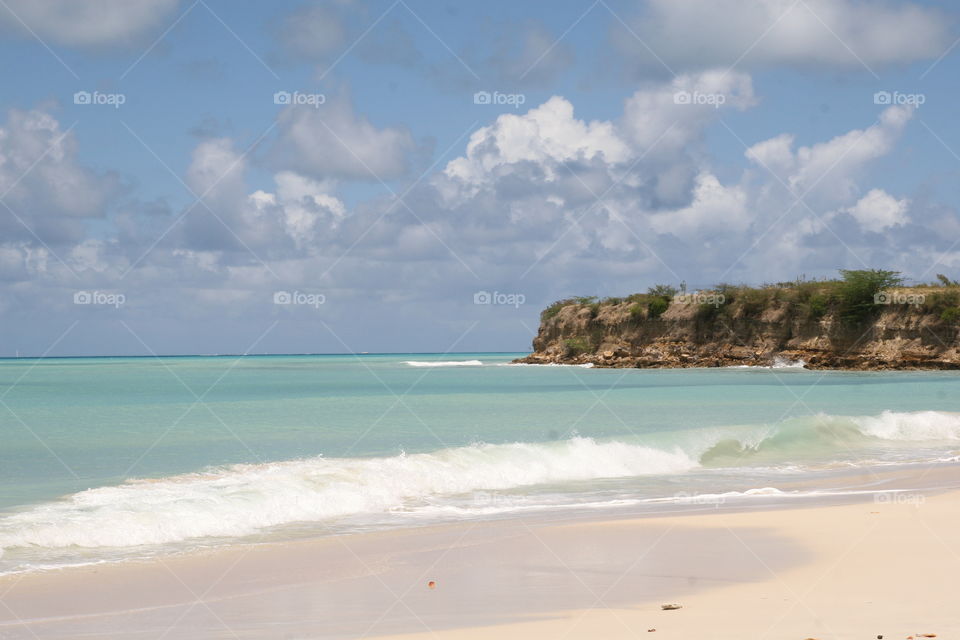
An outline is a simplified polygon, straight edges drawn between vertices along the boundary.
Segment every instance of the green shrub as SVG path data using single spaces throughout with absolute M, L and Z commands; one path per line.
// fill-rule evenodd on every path
M 716 304 L 708 303 L 701 303 L 698 307 L 695 317 L 698 321 L 707 322 L 712 321 L 720 314 L 721 306 Z
M 830 299 L 828 295 L 823 293 L 814 293 L 807 298 L 806 305 L 807 315 L 813 319 L 819 319 L 828 313 L 830 306 Z
M 951 324 L 955 324 L 960 322 L 960 307 L 949 307 L 951 308 L 944 309 L 940 315 L 940 319 L 944 322 Z
M 541 312 L 541 321 L 546 321 L 556 316 L 560 311 L 564 307 L 574 303 L 573 298 L 559 300 L 554 302 Z
M 629 312 L 632 320 L 637 321 L 641 321 L 645 319 L 646 315 L 645 311 L 646 307 L 641 303 L 635 303 L 630 307 Z
M 899 272 L 873 269 L 869 270 L 840 270 L 843 280 L 838 289 L 839 309 L 841 319 L 850 323 L 859 324 L 863 322 L 877 311 L 875 296 L 882 291 L 902 284 L 902 280 L 899 276 Z
M 595 318 L 598 316 L 600 308 L 600 303 L 597 302 L 589 304 L 591 318 Z
M 941 314 L 948 309 L 960 306 L 960 288 L 951 288 L 949 289 L 939 290 L 926 294 L 923 306 L 926 312 L 936 314 Z
M 649 315 L 651 319 L 659 318 L 668 308 L 671 300 L 663 296 L 656 296 L 648 303 L 647 308 Z
M 813 296 L 820 294 L 820 288 L 817 283 L 811 282 L 798 283 L 794 294 L 796 302 L 807 305 Z
M 716 286 L 716 291 L 723 296 L 724 304 L 727 305 L 731 304 L 738 299 L 741 289 L 746 289 L 746 287 L 737 287 L 737 286 L 725 283 L 721 283 Z
M 556 301 L 547 307 L 541 314 L 541 321 L 549 320 L 557 315 L 563 307 L 573 305 L 581 305 L 592 304 L 597 301 L 597 297 L 570 297 Z
M 565 354 L 567 356 L 575 356 L 590 351 L 590 345 L 586 339 L 582 337 L 575 337 L 564 340 Z
M 662 284 L 658 284 L 648 289 L 648 295 L 658 297 L 668 298 L 668 302 L 677 294 L 677 289 L 673 286 Z
M 760 314 L 764 308 L 768 306 L 773 298 L 772 294 L 772 290 L 764 289 L 754 289 L 743 287 L 736 289 L 735 298 L 739 301 L 745 315 L 750 316 L 755 316 Z

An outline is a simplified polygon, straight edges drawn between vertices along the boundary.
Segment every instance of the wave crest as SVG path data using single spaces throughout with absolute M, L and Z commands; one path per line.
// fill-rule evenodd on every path
M 482 366 L 483 362 L 479 360 L 467 360 L 465 361 L 404 361 L 403 364 L 413 367 L 444 367 L 467 366 Z
M 960 440 L 960 414 L 928 411 L 910 413 L 884 412 L 876 416 L 841 416 L 819 415 L 789 420 L 777 425 L 674 431 L 657 448 L 629 439 L 599 441 L 585 437 L 547 443 L 479 444 L 424 453 L 378 458 L 316 458 L 261 464 L 236 465 L 220 469 L 151 480 L 131 480 L 117 486 L 95 488 L 0 517 L 0 550 L 21 547 L 128 547 L 163 544 L 207 537 L 239 537 L 257 533 L 271 527 L 300 522 L 328 522 L 347 516 L 383 513 L 410 505 L 435 504 L 438 497 L 607 478 L 678 474 L 703 466 L 743 466 L 762 458 L 780 465 L 798 456 L 823 461 L 861 445 L 870 446 L 885 441 L 934 443 L 938 446 Z
M 0 520 L 0 549 L 25 546 L 60 547 L 120 547 L 166 543 L 207 536 L 235 537 L 253 534 L 269 527 L 303 521 L 324 521 L 348 515 L 389 511 L 410 499 L 582 480 L 680 472 L 696 466 L 696 462 L 679 450 L 670 452 L 618 441 L 604 442 L 579 437 L 560 442 L 495 445 L 483 444 L 428 453 L 364 459 L 311 459 L 255 465 L 238 465 L 214 472 L 181 475 L 160 480 L 132 480 L 118 486 L 86 490 L 56 502 L 39 505 Z

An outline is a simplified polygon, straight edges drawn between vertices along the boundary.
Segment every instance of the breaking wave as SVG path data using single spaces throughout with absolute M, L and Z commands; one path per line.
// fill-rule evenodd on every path
M 479 360 L 467 360 L 465 361 L 404 361 L 403 364 L 413 367 L 444 367 L 467 366 L 481 366 L 484 364 Z
M 281 525 L 303 522 L 322 523 L 354 515 L 386 513 L 413 502 L 439 504 L 447 496 L 548 485 L 564 488 L 571 483 L 608 478 L 680 474 L 699 467 L 747 467 L 758 456 L 782 461 L 794 459 L 798 453 L 817 454 L 822 459 L 861 446 L 898 443 L 930 443 L 942 450 L 960 441 L 960 414 L 930 411 L 902 413 L 888 411 L 876 416 L 814 416 L 792 419 L 776 425 L 663 432 L 656 447 L 637 437 L 603 440 L 581 437 L 552 442 L 472 445 L 423 453 L 376 458 L 315 458 L 260 464 L 239 465 L 158 479 L 133 479 L 117 486 L 93 488 L 55 501 L 34 505 L 0 517 L 0 550 L 18 548 L 116 547 L 121 548 L 170 543 L 208 537 L 242 537 Z

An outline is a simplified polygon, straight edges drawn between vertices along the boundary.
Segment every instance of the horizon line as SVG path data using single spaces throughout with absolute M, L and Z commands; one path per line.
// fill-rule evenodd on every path
M 193 357 L 208 358 L 261 357 L 292 357 L 315 356 L 378 356 L 401 355 L 458 355 L 477 354 L 498 355 L 528 353 L 532 353 L 531 349 L 523 351 L 468 351 L 446 352 L 346 352 L 318 353 L 309 352 L 299 353 L 258 353 L 186 354 L 149 354 L 127 355 L 69 355 L 47 356 L 18 355 L 12 356 L 0 356 L 0 360 L 17 360 L 22 359 L 39 360 L 113 358 L 142 358 L 146 359 L 167 358 L 188 358 Z

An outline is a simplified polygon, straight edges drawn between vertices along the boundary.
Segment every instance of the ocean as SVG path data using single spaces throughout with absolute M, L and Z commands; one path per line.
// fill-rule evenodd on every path
M 872 474 L 881 469 L 901 469 L 922 485 L 925 469 L 957 463 L 960 452 L 960 372 L 822 372 L 783 362 L 772 368 L 635 370 L 509 365 L 518 354 L 436 354 L 0 359 L 0 573 L 21 572 L 324 535 L 467 520 L 607 510 L 612 514 L 796 500 L 808 497 L 870 493 L 895 496 L 896 491 Z

